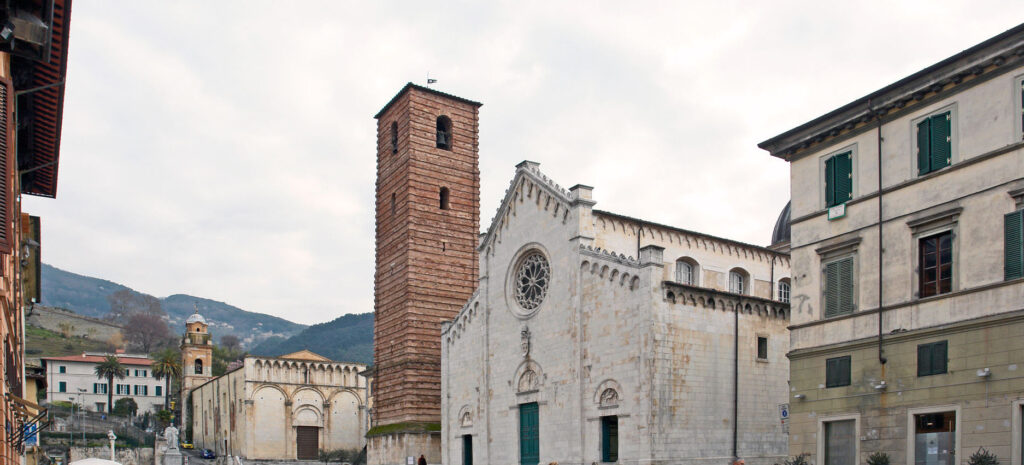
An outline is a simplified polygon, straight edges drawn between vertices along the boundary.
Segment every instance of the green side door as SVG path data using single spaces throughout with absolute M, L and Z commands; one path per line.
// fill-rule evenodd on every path
M 519 431 L 520 441 L 520 465 L 537 465 L 539 462 L 539 432 L 538 403 L 528 403 L 519 405 L 520 421 L 520 427 Z

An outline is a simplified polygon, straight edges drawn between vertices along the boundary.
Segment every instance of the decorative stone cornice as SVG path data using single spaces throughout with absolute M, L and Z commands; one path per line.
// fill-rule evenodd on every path
M 770 318 L 788 320 L 790 316 L 790 304 L 763 298 L 738 294 L 707 288 L 681 284 L 671 281 L 663 281 L 663 297 L 666 302 L 694 307 L 703 308 L 758 315 Z

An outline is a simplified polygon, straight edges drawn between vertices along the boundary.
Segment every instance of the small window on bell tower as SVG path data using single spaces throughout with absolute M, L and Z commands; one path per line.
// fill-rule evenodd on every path
M 441 115 L 443 116 L 438 117 L 436 123 L 436 147 L 445 150 L 451 150 L 452 123 L 449 117 Z
M 392 154 L 398 154 L 398 126 L 397 122 L 392 122 L 390 130 L 391 148 Z
M 440 188 L 439 199 L 440 209 L 444 210 L 448 210 L 450 206 L 449 202 L 450 192 L 447 187 Z

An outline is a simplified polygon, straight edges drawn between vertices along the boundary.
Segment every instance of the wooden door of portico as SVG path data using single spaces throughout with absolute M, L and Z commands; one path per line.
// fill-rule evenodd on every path
M 314 426 L 298 426 L 296 429 L 296 458 L 299 460 L 318 460 L 319 447 L 318 438 L 319 428 Z

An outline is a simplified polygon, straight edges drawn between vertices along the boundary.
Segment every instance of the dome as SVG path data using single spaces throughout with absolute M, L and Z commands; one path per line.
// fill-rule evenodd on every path
M 779 215 L 772 234 L 771 243 L 773 246 L 780 243 L 789 242 L 791 237 L 790 222 L 790 212 L 791 202 L 787 202 L 787 203 Z
M 190 315 L 186 321 L 186 324 L 199 323 L 201 323 L 205 325 L 207 324 L 206 320 L 197 312 L 191 315 Z

